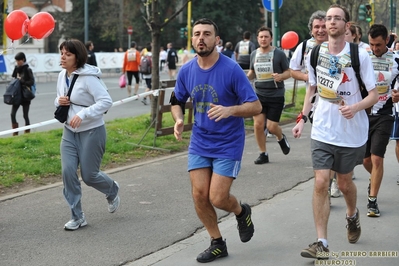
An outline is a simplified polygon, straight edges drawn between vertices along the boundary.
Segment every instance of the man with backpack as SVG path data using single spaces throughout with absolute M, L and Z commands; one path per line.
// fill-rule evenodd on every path
M 309 84 L 311 90 L 318 89 L 319 99 L 318 105 L 314 112 L 313 123 L 311 131 L 311 145 L 312 161 L 315 177 L 312 205 L 317 236 L 317 240 L 301 251 L 301 257 L 317 259 L 329 259 L 329 251 L 327 237 L 327 227 L 330 211 L 328 189 L 330 178 L 330 170 L 334 170 L 337 174 L 339 188 L 344 196 L 346 204 L 347 236 L 349 243 L 355 244 L 361 236 L 360 218 L 359 211 L 356 206 L 357 190 L 352 178 L 352 174 L 354 167 L 362 162 L 365 153 L 369 124 L 365 109 L 375 104 L 378 100 L 378 93 L 375 87 L 375 79 L 371 60 L 367 52 L 363 49 L 359 49 L 360 75 L 365 86 L 363 90 L 368 90 L 368 95 L 363 98 L 360 90 L 360 86 L 354 70 L 351 66 L 350 45 L 345 40 L 345 33 L 349 26 L 350 14 L 346 8 L 337 4 L 332 4 L 326 14 L 326 26 L 329 37 L 329 41 L 322 44 L 320 48 L 317 63 L 316 74 L 308 59 L 307 64 L 309 72 Z M 292 131 L 295 138 L 300 137 L 307 118 L 304 114 L 310 112 L 311 102 L 305 102 L 297 124 Z M 316 52 L 314 47 L 312 53 Z
M 306 60 L 304 60 L 314 46 L 322 43 L 328 40 L 328 35 L 326 30 L 325 21 L 325 11 L 317 10 L 319 11 L 314 12 L 309 19 L 308 27 L 310 31 L 311 39 L 306 40 L 299 44 L 296 49 L 290 61 L 290 71 L 292 78 L 303 81 L 308 82 L 308 76 L 305 65 Z
M 393 124 L 393 118 L 392 114 L 393 104 L 391 96 L 391 91 L 396 84 L 399 71 L 398 69 L 399 55 L 389 50 L 387 44 L 389 40 L 389 36 L 387 28 L 381 24 L 373 24 L 370 28 L 368 34 L 370 49 L 368 49 L 374 69 L 375 76 L 378 83 L 376 83 L 379 96 L 379 101 L 372 107 L 371 111 L 368 115 L 369 123 L 369 132 L 367 144 L 367 149 L 363 161 L 363 165 L 370 174 L 370 181 L 368 189 L 368 193 L 367 216 L 372 217 L 379 217 L 380 213 L 377 201 L 377 197 L 383 176 L 384 154 L 385 156 L 386 148 L 389 142 Z

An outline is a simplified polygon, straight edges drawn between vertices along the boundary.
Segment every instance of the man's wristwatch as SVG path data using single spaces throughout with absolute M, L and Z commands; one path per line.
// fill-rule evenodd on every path
M 308 119 L 308 118 L 307 116 L 302 113 L 304 112 L 300 112 L 298 116 L 297 115 L 296 123 L 298 123 L 301 121 L 299 120 L 304 120 L 304 123 L 306 123 Z

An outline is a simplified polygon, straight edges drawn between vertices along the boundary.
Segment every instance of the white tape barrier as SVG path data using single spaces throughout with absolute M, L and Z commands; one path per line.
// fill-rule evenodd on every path
M 51 119 L 51 120 L 46 121 L 21 127 L 0 132 L 0 136 L 11 134 L 15 132 L 23 131 L 29 129 L 37 128 L 40 127 L 57 123 L 59 123 L 59 121 L 55 119 Z M 118 106 L 138 99 L 142 97 L 145 97 L 152 94 L 156 96 L 158 95 L 158 90 L 154 90 L 156 91 L 150 91 L 146 92 L 130 97 L 117 101 L 113 103 L 112 107 Z

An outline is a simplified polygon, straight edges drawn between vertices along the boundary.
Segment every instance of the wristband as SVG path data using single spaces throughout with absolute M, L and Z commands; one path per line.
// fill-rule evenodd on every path
M 304 120 L 304 123 L 306 123 L 308 119 L 308 118 L 305 114 L 304 116 L 302 110 L 298 115 L 296 121 L 297 124 L 298 122 L 299 124 L 300 120 Z

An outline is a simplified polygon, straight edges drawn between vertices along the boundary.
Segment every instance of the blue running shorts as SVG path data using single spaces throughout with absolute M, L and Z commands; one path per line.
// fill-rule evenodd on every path
M 238 175 L 241 168 L 241 161 L 237 161 L 229 159 L 222 159 L 205 157 L 193 154 L 188 154 L 188 171 L 203 168 L 211 168 L 212 172 L 222 176 L 231 177 L 235 179 Z

